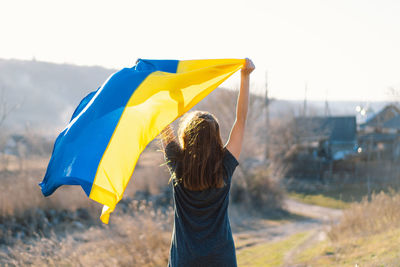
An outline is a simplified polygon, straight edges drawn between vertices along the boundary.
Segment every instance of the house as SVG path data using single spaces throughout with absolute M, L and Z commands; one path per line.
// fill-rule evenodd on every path
M 400 159 L 400 109 L 394 105 L 388 105 L 379 112 L 365 123 L 360 125 L 360 130 L 358 138 L 358 142 L 363 155 L 363 158 L 368 160 L 381 159 L 386 159 L 395 160 Z
M 385 122 L 382 127 L 384 130 L 385 131 L 389 133 L 400 133 L 400 115 L 397 116 Z
M 366 160 L 385 159 L 397 160 L 400 159 L 400 133 L 384 133 L 374 132 L 372 133 L 368 133 L 359 135 L 358 140 L 359 147 L 362 154 L 362 158 Z
M 388 126 L 387 123 L 393 119 L 399 116 L 400 116 L 400 109 L 394 105 L 387 105 L 379 112 L 375 115 L 373 116 L 364 123 L 360 125 L 360 131 L 364 133 L 379 132 L 384 132 L 387 126 Z M 394 122 L 389 123 L 393 125 Z
M 356 153 L 357 149 L 357 137 L 356 116 L 331 116 L 327 117 L 317 116 L 312 117 L 297 117 L 295 120 L 294 132 L 295 142 L 303 147 L 307 147 L 312 148 L 314 157 L 324 158 L 327 160 L 338 160 L 343 159 L 347 156 Z

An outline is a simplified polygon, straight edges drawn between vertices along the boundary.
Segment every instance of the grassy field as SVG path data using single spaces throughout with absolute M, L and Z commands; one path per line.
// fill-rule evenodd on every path
M 384 192 L 389 193 L 396 188 L 395 184 L 387 183 L 372 183 L 369 185 L 364 181 L 360 181 L 356 183 L 337 183 L 323 184 L 316 182 L 298 182 L 293 186 L 292 184 L 288 189 L 288 196 L 296 200 L 309 204 L 338 209 L 344 209 L 349 207 L 353 203 L 361 202 L 364 198 L 380 192 Z
M 303 203 L 321 206 L 330 208 L 343 209 L 349 207 L 349 203 L 327 196 L 320 194 L 307 194 L 301 193 L 291 192 L 287 195 L 292 198 L 298 201 L 305 202 Z
M 291 250 L 295 248 L 304 242 L 308 238 L 309 234 L 308 232 L 301 232 L 293 235 L 283 240 L 275 242 L 257 245 L 249 248 L 245 248 L 237 252 L 238 266 L 247 267 L 257 267 L 280 266 L 283 264 L 285 255 Z
M 45 173 L 49 157 L 9 158 L 6 165 L 0 158 L 0 188 L 3 193 L 0 196 L 0 266 L 167 266 L 173 221 L 173 207 L 171 201 L 172 194 L 168 185 L 169 173 L 164 164 L 163 154 L 157 151 L 159 147 L 155 142 L 143 152 L 135 170 L 133 178 L 125 192 L 124 197 L 113 214 L 109 225 L 102 225 L 98 219 L 102 206 L 90 200 L 78 186 L 63 186 L 48 198 L 43 197 L 38 185 Z M 267 177 L 257 174 L 257 185 L 247 190 L 240 190 L 246 185 L 244 172 L 239 169 L 235 177 L 236 192 L 231 194 L 233 199 L 237 193 L 243 198 L 241 203 L 231 203 L 236 207 L 242 204 L 246 211 L 245 215 L 241 212 L 233 212 L 232 220 L 241 222 L 246 218 L 266 213 L 267 208 L 277 207 L 284 198 L 283 191 L 277 190 L 271 191 L 279 185 L 266 182 Z M 287 214 L 280 210 L 272 216 L 268 212 L 268 222 L 277 224 L 284 223 L 288 220 L 295 220 L 298 216 Z M 262 211 L 247 208 L 253 203 L 260 203 L 260 201 L 269 201 Z
M 294 197 L 307 203 L 343 209 L 343 215 L 338 223 L 332 223 L 322 239 L 318 231 L 299 232 L 279 241 L 263 243 L 238 250 L 237 255 L 239 266 L 325 266 L 329 267 L 350 266 L 400 266 L 400 194 L 390 189 L 388 193 L 372 194 L 369 200 L 366 196 L 362 201 L 352 203 L 340 202 L 322 195 L 316 195 L 309 197 L 303 195 Z
M 63 231 L 53 231 L 45 235 L 38 233 L 34 237 L 27 240 L 22 239 L 9 246 L 0 246 L 0 266 L 141 266 L 154 267 L 167 265 L 170 242 L 171 237 L 173 212 L 171 208 L 165 211 L 149 206 L 144 202 L 133 202 L 127 205 L 128 212 L 113 214 L 112 221 L 109 225 L 94 225 L 87 227 L 74 221 Z
M 80 188 L 65 187 L 58 190 L 55 195 L 47 199 L 43 198 L 37 185 L 44 172 L 44 158 L 34 161 L 25 160 L 21 166 L 9 163 L 8 170 L 1 173 L 3 193 L 0 197 L 0 226 L 7 231 L 0 231 L 0 265 L 21 266 L 31 265 L 38 266 L 165 266 L 168 259 L 173 214 L 170 205 L 167 214 L 158 214 L 159 210 L 145 205 L 132 206 L 132 200 L 119 204 L 120 213 L 116 212 L 112 217 L 113 223 L 106 227 L 98 223 L 99 206 L 89 201 Z M 238 243 L 237 257 L 239 266 L 289 266 L 287 259 L 290 254 L 290 264 L 299 264 L 299 266 L 356 266 L 396 266 L 395 262 L 400 262 L 400 197 L 394 192 L 388 194 L 372 195 L 371 202 L 364 198 L 368 193 L 363 185 L 348 185 L 334 186 L 330 185 L 313 191 L 289 191 L 289 197 L 305 203 L 344 210 L 344 215 L 339 225 L 331 225 L 331 229 L 328 233 L 329 239 L 309 242 L 314 232 L 306 232 L 310 229 L 297 229 L 273 241 L 268 239 L 256 245 L 249 243 Z M 253 191 L 249 189 L 245 192 L 253 197 L 261 192 L 259 199 L 245 202 L 241 206 L 237 204 L 230 214 L 234 227 L 236 231 L 257 230 L 263 231 L 267 228 L 290 226 L 295 222 L 303 223 L 310 219 L 298 214 L 281 211 L 275 214 L 271 212 L 264 212 L 265 218 L 258 213 L 249 211 L 249 206 L 260 207 L 257 203 L 266 203 L 273 202 L 264 189 L 270 187 L 261 187 L 259 182 Z M 152 150 L 143 154 L 135 172 L 137 176 L 126 192 L 126 196 L 132 199 L 139 191 L 155 196 L 165 186 L 169 178 L 165 168 L 161 167 L 163 160 L 161 154 Z M 247 181 L 255 182 L 256 177 L 251 176 Z M 250 224 L 242 224 L 246 220 L 250 220 Z
M 356 266 L 357 263 L 360 266 L 399 266 L 400 258 L 400 229 L 394 229 L 370 236 L 364 237 L 352 238 L 338 242 L 333 242 L 328 240 L 317 243 L 297 255 L 295 262 L 301 266 L 325 266 L 329 267 L 350 266 Z
M 360 266 L 399 266 L 400 258 L 400 195 L 393 191 L 389 193 L 372 194 L 370 201 L 366 197 L 361 202 L 351 204 L 348 209 L 344 210 L 343 216 L 338 224 L 332 224 L 328 234 L 329 239 L 315 244 L 304 250 L 297 255 L 296 262 L 305 266 L 356 266 L 357 263 Z

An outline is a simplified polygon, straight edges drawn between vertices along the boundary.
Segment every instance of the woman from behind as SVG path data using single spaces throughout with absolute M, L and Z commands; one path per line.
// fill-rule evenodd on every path
M 232 175 L 237 166 L 242 144 L 248 107 L 249 89 L 249 76 L 255 67 L 251 60 L 247 59 L 245 65 L 241 72 L 241 83 L 236 110 L 236 119 L 231 130 L 228 142 L 223 146 L 220 134 L 219 125 L 216 118 L 211 113 L 198 111 L 188 113 L 181 119 L 178 132 L 178 142 L 175 138 L 172 129 L 169 125 L 161 134 L 161 138 L 168 167 L 171 173 L 171 179 L 173 186 L 174 216 L 174 225 L 168 266 L 175 267 L 205 266 L 210 267 L 237 266 L 235 250 L 228 214 L 229 195 Z

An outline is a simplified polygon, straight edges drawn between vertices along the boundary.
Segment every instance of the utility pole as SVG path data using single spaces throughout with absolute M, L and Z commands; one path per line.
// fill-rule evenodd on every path
M 326 90 L 325 106 L 325 117 L 327 117 L 331 115 L 330 112 L 330 110 L 328 102 L 328 90 Z
M 308 88 L 307 88 L 308 86 L 306 81 L 305 83 L 305 93 L 304 98 L 303 111 L 303 115 L 305 118 L 307 114 L 306 109 L 307 111 L 307 92 Z
M 268 91 L 268 73 L 266 70 L 265 77 L 265 105 L 266 115 L 265 113 L 266 119 L 266 126 L 265 135 L 266 141 L 265 156 L 265 160 L 268 160 L 270 155 L 269 154 L 269 149 L 270 143 L 269 145 L 270 139 L 270 129 L 269 131 L 270 125 L 270 120 L 269 107 L 270 101 Z

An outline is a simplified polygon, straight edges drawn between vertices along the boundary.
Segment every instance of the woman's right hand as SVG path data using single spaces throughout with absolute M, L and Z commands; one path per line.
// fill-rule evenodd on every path
M 251 59 L 247 58 L 246 57 L 246 61 L 244 66 L 241 71 L 243 75 L 244 74 L 249 75 L 253 70 L 254 72 L 255 66 Z

